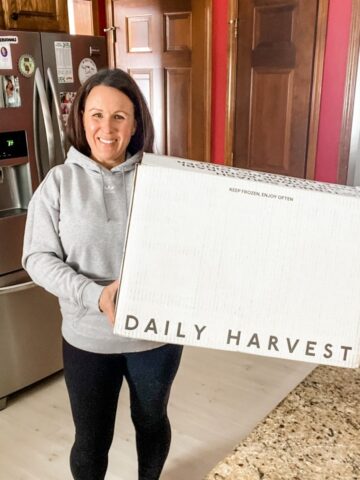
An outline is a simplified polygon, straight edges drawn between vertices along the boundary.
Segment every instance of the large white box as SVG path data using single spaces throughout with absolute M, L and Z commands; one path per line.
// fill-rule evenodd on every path
M 236 351 L 345 367 L 355 367 L 360 365 L 360 192 L 357 188 L 328 184 L 180 159 L 147 154 L 137 169 L 116 311 L 115 333 L 135 338 Z

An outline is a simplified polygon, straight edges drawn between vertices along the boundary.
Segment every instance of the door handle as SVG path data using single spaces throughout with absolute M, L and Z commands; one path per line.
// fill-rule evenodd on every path
M 65 161 L 65 157 L 66 153 L 65 148 L 66 137 L 65 132 L 61 111 L 59 100 L 57 94 L 54 78 L 50 67 L 48 67 L 47 72 L 47 76 L 49 83 L 53 101 L 55 106 L 57 122 L 58 127 L 60 136 L 61 149 L 63 162 Z
M 18 292 L 21 291 L 27 290 L 36 286 L 36 284 L 32 281 L 28 281 L 23 283 L 2 287 L 0 289 L 0 295 Z
M 113 25 L 112 26 L 105 28 L 102 30 L 106 33 L 108 33 L 112 32 L 112 42 L 115 44 L 117 40 L 116 39 L 116 31 L 118 27 L 117 27 Z
M 44 83 L 39 68 L 37 68 L 35 72 L 34 81 L 33 104 L 33 113 L 34 135 L 35 153 L 39 182 L 42 180 L 42 172 L 40 160 L 39 135 L 38 120 L 37 98 L 39 98 L 44 121 L 49 163 L 49 167 L 52 168 L 55 164 L 55 146 L 54 137 L 51 114 L 47 99 Z

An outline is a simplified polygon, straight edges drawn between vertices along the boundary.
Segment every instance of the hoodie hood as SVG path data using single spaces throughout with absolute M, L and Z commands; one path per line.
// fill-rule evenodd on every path
M 132 188 L 133 171 L 135 170 L 135 166 L 142 160 L 142 152 L 137 152 L 134 156 L 129 155 L 124 162 L 114 167 L 110 170 L 83 154 L 73 147 L 71 147 L 68 152 L 65 164 L 70 166 L 70 164 L 79 166 L 91 174 L 98 175 L 101 180 L 102 197 L 106 220 L 110 221 L 114 218 L 113 211 L 120 206 L 114 206 L 113 191 L 119 187 L 119 182 L 121 182 L 125 201 L 126 217 L 129 211 L 130 196 Z
M 83 154 L 73 147 L 70 147 L 66 158 L 65 163 L 72 164 L 76 164 L 88 170 L 99 173 L 104 172 L 102 173 L 111 174 L 122 173 L 130 171 L 134 169 L 136 164 L 140 162 L 142 157 L 142 152 L 138 152 L 132 156 L 128 154 L 128 155 L 125 161 L 110 170 L 105 167 L 99 163 L 93 160 L 89 157 Z

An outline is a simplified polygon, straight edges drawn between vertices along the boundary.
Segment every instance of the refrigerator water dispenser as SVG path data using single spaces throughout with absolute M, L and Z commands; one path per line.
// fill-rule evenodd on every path
M 26 139 L 26 135 L 24 131 L 16 132 L 0 132 L 0 229 L 1 233 L 0 238 L 0 251 L 7 253 L 0 255 L 0 275 L 21 269 L 22 241 L 27 209 L 32 194 L 31 179 Z

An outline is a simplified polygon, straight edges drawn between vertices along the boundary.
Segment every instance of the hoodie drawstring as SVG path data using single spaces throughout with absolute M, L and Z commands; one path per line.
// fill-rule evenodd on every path
M 105 195 L 105 185 L 104 172 L 100 169 L 101 176 L 102 180 L 102 194 L 104 207 L 105 211 L 105 215 L 107 222 L 110 220 L 107 205 Z
M 128 197 L 127 192 L 125 178 L 125 174 L 123 169 L 122 171 L 122 175 L 123 185 L 125 197 L 125 198 L 126 215 L 127 217 L 129 212 Z

